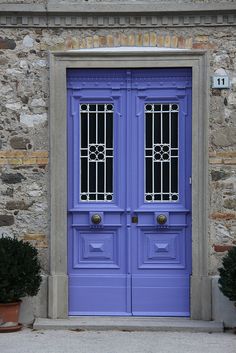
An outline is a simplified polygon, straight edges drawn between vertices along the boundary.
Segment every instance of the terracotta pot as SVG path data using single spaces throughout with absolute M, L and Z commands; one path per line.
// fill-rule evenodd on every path
M 16 302 L 6 303 L 0 303 L 0 330 L 6 326 L 9 327 L 18 326 L 19 316 L 20 306 L 21 302 L 20 300 Z

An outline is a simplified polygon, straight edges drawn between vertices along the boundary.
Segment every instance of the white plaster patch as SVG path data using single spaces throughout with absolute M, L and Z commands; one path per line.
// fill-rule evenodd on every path
M 47 61 L 45 60 L 38 60 L 32 63 L 34 64 L 31 65 L 35 66 L 46 67 L 47 65 Z
M 227 238 L 233 239 L 233 237 L 230 233 L 229 229 L 228 229 L 224 226 L 222 224 L 218 224 L 217 226 L 216 224 L 216 238 L 218 241 L 222 241 L 224 238 L 229 239 Z
M 213 54 L 214 59 L 215 63 L 219 64 L 220 63 L 224 64 L 225 62 L 229 57 L 226 53 L 222 52 L 221 54 Z M 223 70 L 225 71 L 224 68 Z
M 21 60 L 19 64 L 20 68 L 23 69 L 27 70 L 29 67 L 28 63 L 26 62 L 28 61 L 22 60 Z
M 10 75 L 17 75 L 22 74 L 22 72 L 18 70 L 13 68 L 14 69 L 6 69 L 6 73 Z
M 31 103 L 31 106 L 34 107 L 45 107 L 46 105 L 45 101 L 41 98 L 37 99 L 33 99 Z
M 228 104 L 234 106 L 236 105 L 236 97 L 234 93 L 230 93 L 230 95 L 228 97 Z
M 26 35 L 23 40 L 23 46 L 29 48 L 29 47 L 33 47 L 34 43 L 34 39 L 28 35 Z
M 232 77 L 231 80 L 231 86 L 233 91 L 235 92 L 236 90 L 236 77 Z
M 11 110 L 16 111 L 21 109 L 21 104 L 19 103 L 8 103 L 6 104 L 6 108 L 7 108 Z
M 220 68 L 216 70 L 215 70 L 214 74 L 217 75 L 223 76 L 227 76 L 227 72 L 224 70 L 226 69 Z
M 4 95 L 13 91 L 12 87 L 8 85 L 1 85 L 0 88 L 0 94 L 3 95 Z
M 41 196 L 43 192 L 42 191 L 41 187 L 36 183 L 35 182 L 33 183 L 32 184 L 28 186 L 27 193 L 30 196 L 36 197 Z
M 29 115 L 31 114 L 26 114 L 22 113 L 20 116 L 20 122 L 28 126 L 29 127 L 34 127 L 34 125 L 36 125 L 44 123 L 47 119 L 47 115 L 46 113 L 42 114 L 35 114 Z

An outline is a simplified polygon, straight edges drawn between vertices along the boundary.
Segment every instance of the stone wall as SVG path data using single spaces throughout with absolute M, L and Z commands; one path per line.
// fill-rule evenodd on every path
M 48 239 L 49 233 L 48 186 L 49 182 L 48 167 L 48 125 L 49 73 L 48 52 L 52 50 L 66 50 L 84 48 L 131 46 L 147 46 L 171 48 L 208 49 L 210 65 L 209 70 L 210 76 L 217 70 L 224 70 L 230 77 L 232 85 L 230 90 L 214 90 L 209 87 L 210 108 L 209 123 L 209 238 L 209 274 L 216 274 L 222 257 L 227 249 L 236 244 L 236 177 L 235 172 L 236 154 L 236 41 L 235 28 L 230 26 L 218 28 L 211 27 L 191 28 L 172 28 L 149 30 L 129 28 L 119 29 L 39 29 L 0 28 L 0 175 L 0 234 L 16 236 L 29 241 L 39 249 L 41 262 L 45 273 L 48 273 Z

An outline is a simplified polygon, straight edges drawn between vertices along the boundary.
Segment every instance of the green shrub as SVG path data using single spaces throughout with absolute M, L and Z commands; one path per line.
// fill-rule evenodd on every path
M 0 240 L 0 302 L 3 303 L 16 301 L 25 296 L 33 296 L 37 294 L 40 286 L 41 280 L 40 271 L 41 267 L 38 258 L 38 251 L 30 243 L 8 237 L 1 237 Z
M 233 247 L 232 249 L 228 251 L 227 255 L 225 255 L 222 261 L 222 266 L 219 270 L 220 277 L 219 280 L 220 289 L 224 295 L 230 299 L 232 301 L 236 302 L 236 247 Z

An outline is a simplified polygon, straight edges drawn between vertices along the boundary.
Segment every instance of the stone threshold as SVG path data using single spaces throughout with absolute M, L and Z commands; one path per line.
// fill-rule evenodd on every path
M 131 331 L 154 331 L 177 332 L 206 332 L 210 333 L 215 332 L 223 332 L 224 327 L 222 322 L 209 321 L 193 320 L 186 318 L 171 318 L 149 317 L 129 317 L 107 316 L 82 316 L 78 317 L 70 317 L 67 319 L 57 319 L 37 318 L 32 326 L 36 330 L 75 330 L 104 331 L 108 330 Z

